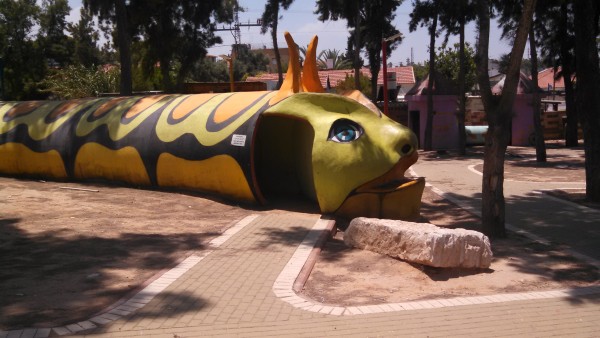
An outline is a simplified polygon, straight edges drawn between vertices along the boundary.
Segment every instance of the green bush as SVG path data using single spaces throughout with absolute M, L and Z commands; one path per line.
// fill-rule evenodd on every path
M 355 90 L 354 76 L 347 74 L 344 80 L 338 82 L 335 88 L 336 92 L 341 93 L 351 90 Z M 359 73 L 359 79 L 361 87 L 361 91 L 365 96 L 370 97 L 371 95 L 371 82 L 369 77 Z
M 109 67 L 85 67 L 81 65 L 71 65 L 62 69 L 54 70 L 42 81 L 42 85 L 46 88 L 45 91 L 49 93 L 53 99 L 71 99 L 89 97 L 95 97 L 102 93 L 111 93 L 118 92 L 120 80 L 120 73 L 118 67 L 113 66 Z

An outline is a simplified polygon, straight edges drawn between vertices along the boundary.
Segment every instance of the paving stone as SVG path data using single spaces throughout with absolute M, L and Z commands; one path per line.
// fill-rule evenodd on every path
M 566 292 L 539 292 L 531 295 L 540 299 L 517 301 L 514 294 L 497 297 L 470 297 L 354 307 L 338 307 L 316 303 L 290 293 L 278 299 L 275 292 L 284 292 L 292 285 L 297 275 L 289 271 L 282 275 L 285 268 L 298 269 L 304 265 L 291 259 L 296 256 L 301 258 L 310 254 L 312 246 L 304 242 L 304 246 L 298 247 L 310 231 L 317 218 L 313 216 L 297 218 L 284 214 L 261 216 L 250 223 L 212 252 L 202 258 L 169 287 L 169 295 L 149 296 L 138 295 L 115 309 L 126 311 L 143 307 L 143 311 L 138 311 L 126 317 L 110 317 L 108 313 L 90 319 L 87 323 L 103 328 L 98 331 L 92 331 L 93 335 L 122 337 L 143 336 L 153 337 L 236 336 L 260 337 L 299 336 L 421 336 L 429 329 L 432 336 L 467 336 L 477 332 L 479 336 L 487 336 L 487 326 L 500 333 L 497 327 L 510 327 L 515 336 L 527 336 L 536 325 L 564 325 L 568 320 L 574 336 L 584 336 L 592 330 L 587 327 L 596 324 L 600 311 L 593 301 L 574 305 L 564 298 L 546 298 L 567 296 Z M 520 319 L 524 319 L 522 327 L 512 324 Z M 600 298 L 597 293 L 590 296 L 598 302 Z M 79 322 L 78 326 L 85 329 L 86 322 Z M 186 298 L 178 298 L 177 294 L 185 294 Z M 553 317 L 539 317 L 545 313 Z M 274 236 L 280 234 L 284 241 Z M 484 320 L 493 317 L 495 321 Z

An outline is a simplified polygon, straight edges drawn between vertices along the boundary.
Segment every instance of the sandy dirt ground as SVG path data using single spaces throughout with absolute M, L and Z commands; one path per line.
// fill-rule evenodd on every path
M 494 257 L 491 267 L 486 270 L 435 268 L 409 263 L 383 255 L 347 247 L 343 241 L 343 232 L 338 232 L 337 236 L 327 243 L 304 288 L 303 295 L 325 304 L 354 306 L 462 296 L 488 295 L 502 293 L 547 290 L 596 285 L 600 282 L 600 273 L 597 268 L 568 255 L 564 247 L 555 243 L 545 245 L 510 232 L 508 238 L 491 241 Z M 538 182 L 585 182 L 583 150 L 565 149 L 551 144 L 548 150 L 548 162 L 542 163 L 535 162 L 535 149 L 511 147 L 507 153 L 505 165 L 506 180 Z M 480 219 L 437 195 L 426 187 L 423 198 L 420 222 L 429 222 L 441 227 L 479 230 Z M 600 205 L 585 201 L 585 190 L 562 190 L 548 192 L 554 196 L 599 209 Z M 422 153 L 420 161 L 433 161 L 454 158 L 455 154 L 435 152 Z M 481 148 L 469 149 L 467 156 L 471 158 L 484 158 Z M 481 164 L 475 166 L 475 170 L 483 171 Z
M 400 302 L 416 300 L 465 296 L 488 295 L 503 293 L 559 289 L 594 285 L 598 284 L 600 275 L 598 269 L 567 255 L 560 245 L 544 245 L 515 234 L 510 234 L 509 238 L 491 241 L 494 258 L 489 269 L 467 269 L 435 268 L 406 262 L 380 254 L 348 247 L 343 243 L 343 232 L 338 232 L 335 237 L 326 244 L 303 290 L 303 295 L 325 304 L 350 306 Z M 476 228 L 479 219 L 436 195 L 427 188 L 424 194 L 423 221 L 428 221 L 441 227 Z
M 217 201 L 181 193 L 135 189 L 110 185 L 50 182 L 0 178 L 0 302 L 0 329 L 39 326 L 44 327 L 85 319 L 138 288 L 147 280 L 164 269 L 171 268 L 186 256 L 206 249 L 207 243 L 237 221 L 255 211 Z
M 267 209 L 255 209 L 196 194 L 138 189 L 97 183 L 68 183 L 0 177 L 0 330 L 56 326 L 86 319 L 122 298 L 140 289 L 154 276 L 172 267 L 189 255 L 207 249 L 207 243 L 243 217 L 257 213 L 294 211 L 317 213 L 314 206 L 300 201 L 286 201 Z M 303 295 L 324 303 L 337 305 L 368 304 L 460 295 L 475 295 L 582 286 L 598 283 L 599 275 L 597 269 L 566 255 L 560 246 L 545 246 L 517 236 L 492 242 L 495 258 L 489 270 L 477 271 L 427 268 L 369 252 L 346 247 L 341 240 L 341 232 L 328 242 L 303 291 Z M 447 227 L 476 228 L 480 220 L 426 189 L 423 199 L 422 216 L 424 221 Z M 507 161 L 507 171 L 529 173 L 531 169 L 521 161 L 514 165 Z M 567 165 L 577 168 L 569 171 L 581 173 L 581 165 L 569 157 Z M 565 171 L 549 164 L 546 170 L 560 170 L 556 174 L 563 178 Z M 428 154 L 432 156 L 452 156 L 443 154 Z

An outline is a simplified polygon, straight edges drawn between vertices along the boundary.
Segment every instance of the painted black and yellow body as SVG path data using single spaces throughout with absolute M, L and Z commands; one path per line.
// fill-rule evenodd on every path
M 418 215 L 424 179 L 406 179 L 403 172 L 417 160 L 416 138 L 411 131 L 384 116 L 362 95 L 355 93 L 344 96 L 324 93 L 316 72 L 316 37 L 311 44 L 302 74 L 298 62 L 291 62 L 282 90 L 272 92 L 240 92 L 236 93 L 81 99 L 69 101 L 0 102 L 0 174 L 52 178 L 60 180 L 81 180 L 98 178 L 145 186 L 174 187 L 215 193 L 238 201 L 262 203 L 279 194 L 302 194 L 318 203 L 322 212 L 339 214 L 349 218 L 359 216 L 404 219 Z M 296 43 L 286 34 L 291 53 L 291 60 L 298 60 Z

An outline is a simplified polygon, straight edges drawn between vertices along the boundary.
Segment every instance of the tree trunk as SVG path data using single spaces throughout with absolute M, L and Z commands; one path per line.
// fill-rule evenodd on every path
M 569 13 L 567 1 L 561 3 L 561 17 L 558 29 L 561 43 L 560 50 L 562 66 L 562 74 L 565 86 L 565 92 L 566 114 L 567 118 L 565 134 L 565 143 L 566 147 L 578 147 L 578 127 L 579 121 L 577 109 L 575 102 L 575 93 L 573 88 L 572 77 L 573 73 L 572 66 L 572 56 L 569 46 L 571 42 L 568 32 L 568 19 Z
M 465 23 L 463 18 L 460 22 L 459 45 L 459 76 L 458 74 L 459 97 L 457 117 L 459 138 L 459 155 L 466 155 L 466 136 L 465 125 L 466 105 L 465 70 L 466 72 L 465 61 Z
M 426 122 L 425 135 L 424 150 L 429 151 L 433 149 L 432 144 L 432 133 L 434 113 L 433 102 L 433 90 L 435 78 L 435 42 L 436 38 L 437 22 L 438 19 L 437 15 L 433 19 L 430 29 L 429 62 L 429 72 L 427 92 L 427 117 Z
M 488 236 L 495 238 L 502 238 L 506 237 L 505 223 L 505 201 L 503 193 L 504 169 L 505 154 L 509 140 L 510 130 L 510 124 L 504 119 L 501 113 L 513 108 L 500 105 L 492 112 L 485 111 L 488 116 L 489 128 L 485 138 L 484 162 L 482 188 L 482 232 Z M 495 119 L 496 123 L 490 122 L 490 118 Z
M 355 22 L 356 22 L 354 33 L 354 72 L 355 90 L 361 90 L 360 77 L 360 29 L 361 20 L 360 11 L 360 5 L 358 1 L 356 3 L 357 5 Z
M 573 72 L 569 61 L 565 62 L 563 60 L 562 69 L 562 75 L 564 80 L 565 88 L 566 119 L 567 118 L 565 129 L 565 147 L 576 147 L 579 145 L 578 141 L 579 137 L 578 133 L 579 125 L 579 120 L 577 108 L 575 100 L 575 92 L 572 78 Z
M 121 76 L 120 91 L 120 95 L 126 96 L 132 94 L 132 80 L 130 40 L 130 34 L 127 15 L 127 10 L 125 0 L 117 0 L 115 3 L 115 9 L 117 20 L 117 37 L 120 59 Z
M 281 57 L 279 51 L 277 40 L 277 36 L 278 20 L 275 20 L 272 25 L 271 30 L 271 36 L 273 41 L 274 55 L 275 53 L 277 71 L 278 73 L 278 79 L 277 88 L 278 90 L 281 86 L 283 82 L 283 73 L 281 61 Z M 275 17 L 278 17 L 278 13 L 277 16 Z
M 170 72 L 170 61 L 165 57 L 160 57 L 160 70 L 162 77 L 163 90 L 167 93 L 172 93 L 173 91 L 173 86 L 171 81 Z
M 537 46 L 533 27 L 533 23 L 530 28 L 529 35 L 530 56 L 531 62 L 531 75 L 534 88 L 534 92 L 532 93 L 533 99 L 532 105 L 533 113 L 533 119 L 535 134 L 536 162 L 546 162 L 546 150 L 543 129 L 541 121 L 541 105 L 538 81 Z
M 520 19 L 512 49 L 504 87 L 500 97 L 493 97 L 491 90 L 488 71 L 490 21 L 490 5 L 488 0 L 479 0 L 477 9 L 478 15 L 479 36 L 477 46 L 477 59 L 478 81 L 489 127 L 484 146 L 484 163 L 482 185 L 482 231 L 487 235 L 494 238 L 506 236 L 505 223 L 505 201 L 503 193 L 504 169 L 505 152 L 508 144 L 513 106 L 520 74 L 520 67 L 535 6 L 535 0 L 525 0 L 522 15 Z
M 378 77 L 379 70 L 378 70 L 371 68 L 371 100 L 373 103 L 377 103 L 378 93 L 377 81 Z M 384 81 L 386 80 L 385 75 L 384 73 Z
M 598 14 L 600 10 L 600 5 L 594 0 L 579 0 L 574 2 L 576 46 L 575 50 L 576 60 L 576 69 L 582 71 L 577 71 L 577 86 L 576 101 L 578 110 L 582 115 L 583 121 L 586 180 L 586 199 L 595 202 L 600 202 L 600 96 L 597 91 L 600 86 L 600 71 L 597 42 L 596 38 L 598 34 Z

